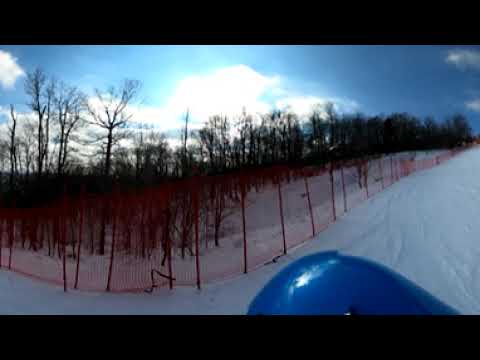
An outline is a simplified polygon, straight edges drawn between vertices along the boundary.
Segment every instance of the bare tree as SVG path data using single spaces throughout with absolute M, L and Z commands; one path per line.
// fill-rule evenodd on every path
M 142 161 L 144 150 L 144 130 L 145 126 L 144 125 L 140 125 L 139 129 L 136 134 L 132 134 L 134 147 L 132 150 L 134 154 L 135 172 L 135 177 L 137 181 L 140 179 L 140 176 L 142 172 L 142 165 L 143 161 Z
M 46 112 L 45 125 L 45 132 L 43 148 L 43 153 L 44 163 L 45 169 L 48 173 L 50 169 L 49 166 L 49 156 L 50 134 L 50 120 L 52 116 L 53 112 L 53 103 L 56 91 L 57 82 L 53 77 L 49 82 L 45 91 Z
M 64 84 L 61 84 L 55 98 L 56 119 L 59 127 L 59 131 L 57 139 L 58 143 L 58 149 L 56 169 L 58 177 L 64 173 L 69 153 L 69 141 L 74 131 L 84 124 L 82 117 L 82 112 L 84 109 L 85 99 L 85 95 L 75 87 L 68 87 Z
M 164 136 L 161 134 L 153 130 L 153 128 L 143 124 L 141 124 L 138 130 L 131 134 L 130 139 L 134 146 L 128 151 L 127 157 L 124 160 L 131 163 L 131 167 L 135 172 L 135 179 L 138 181 L 145 181 L 149 183 L 155 178 L 163 175 L 165 170 L 164 163 L 166 154 L 163 153 L 163 148 Z M 148 133 L 144 131 L 150 129 Z M 159 163 L 160 167 L 158 168 Z
M 237 130 L 238 134 L 237 148 L 236 149 L 239 154 L 238 157 L 239 157 L 238 162 L 240 166 L 244 166 L 247 161 L 247 154 L 248 130 L 251 129 L 252 123 L 252 116 L 248 114 L 244 108 L 241 115 L 235 125 Z
M 197 137 L 202 153 L 206 153 L 208 155 L 208 159 L 209 167 L 210 171 L 216 171 L 216 151 L 217 147 L 216 145 L 218 141 L 216 133 L 217 123 L 218 117 L 215 116 L 210 118 L 203 128 L 199 130 Z
M 221 167 L 223 171 L 226 171 L 229 166 L 229 157 L 231 153 L 231 149 L 230 145 L 231 141 L 230 136 L 230 125 L 229 120 L 227 116 L 223 116 L 219 118 L 219 138 L 220 142 L 219 143 L 221 151 L 220 150 L 221 158 Z
M 19 163 L 23 156 L 23 166 L 20 167 L 25 175 L 25 179 L 28 183 L 31 171 L 35 171 L 34 166 L 34 160 L 36 143 L 35 142 L 36 124 L 29 118 L 25 118 L 22 122 L 20 138 L 19 139 L 19 149 L 21 150 L 19 153 Z
M 112 147 L 125 135 L 117 130 L 126 128 L 132 115 L 127 113 L 127 107 L 135 98 L 140 88 L 140 82 L 136 80 L 125 80 L 123 84 L 117 88 L 110 87 L 106 94 L 102 94 L 97 88 L 95 91 L 96 97 L 100 103 L 100 109 L 98 109 L 90 103 L 87 104 L 88 111 L 92 118 L 91 123 L 106 131 L 106 134 L 97 138 L 97 140 L 103 140 L 103 143 L 105 151 L 104 176 L 108 178 L 110 174 L 111 166 Z
M 181 163 L 181 176 L 184 177 L 188 171 L 188 151 L 187 147 L 188 137 L 188 131 L 189 115 L 189 111 L 188 108 L 185 117 L 185 123 L 181 137 L 182 146 Z
M 334 104 L 331 102 L 327 102 L 325 105 L 326 122 L 330 125 L 329 138 L 329 144 L 330 150 L 332 150 L 336 147 L 337 134 L 336 129 L 337 131 L 337 115 L 335 111 Z
M 11 192 L 14 188 L 14 180 L 17 173 L 17 151 L 16 136 L 17 118 L 15 114 L 14 106 L 10 104 L 10 112 L 12 121 L 12 125 L 8 128 L 9 138 L 9 145 L 10 163 L 9 186 Z
M 38 121 L 36 134 L 37 140 L 37 177 L 40 178 L 43 172 L 45 164 L 48 160 L 49 144 L 49 132 L 52 104 L 55 91 L 55 83 L 54 79 L 47 83 L 47 78 L 43 70 L 39 68 L 30 73 L 28 73 L 25 82 L 25 90 L 30 99 L 28 104 L 27 104 L 34 113 Z
M 8 171 L 6 168 L 8 164 L 7 164 L 9 160 L 9 145 L 7 140 L 0 137 L 0 194 L 4 192 L 4 178 Z
M 87 103 L 87 110 L 91 117 L 90 123 L 102 129 L 106 134 L 99 134 L 95 136 L 94 142 L 100 142 L 100 147 L 103 156 L 104 153 L 103 175 L 106 181 L 110 177 L 112 157 L 112 147 L 118 144 L 120 140 L 125 138 L 127 134 L 121 130 L 126 128 L 132 115 L 127 113 L 127 106 L 132 103 L 139 91 L 140 87 L 140 82 L 136 80 L 128 80 L 127 78 L 119 88 L 111 87 L 107 90 L 106 94 L 102 94 L 97 88 L 95 91 L 96 97 L 100 104 L 98 109 L 93 103 Z M 106 221 L 108 209 L 106 202 L 102 211 L 100 245 L 99 254 L 104 256 L 105 250 L 106 226 Z
M 6 173 L 5 169 L 6 165 L 5 164 L 9 159 L 9 143 L 7 140 L 0 138 L 0 174 Z M 0 175 L 0 186 L 2 183 L 2 176 Z
M 321 109 L 319 105 L 316 105 L 313 110 L 309 117 L 308 122 L 309 129 L 308 144 L 309 149 L 312 157 L 319 157 L 324 147 L 325 139 L 325 133 L 323 130 L 321 115 Z

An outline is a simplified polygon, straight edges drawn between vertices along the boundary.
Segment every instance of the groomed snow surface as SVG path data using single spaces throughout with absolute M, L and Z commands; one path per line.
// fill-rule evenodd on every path
M 88 293 L 76 291 L 63 292 L 63 288 L 36 281 L 8 271 L 0 270 L 0 314 L 245 314 L 249 304 L 256 294 L 277 272 L 294 260 L 311 253 L 335 249 L 343 253 L 365 257 L 381 263 L 400 273 L 424 288 L 443 301 L 466 314 L 480 314 L 480 180 L 480 149 L 476 148 L 465 152 L 444 163 L 429 170 L 420 171 L 402 179 L 383 191 L 349 211 L 316 237 L 277 261 L 252 272 L 227 281 L 204 285 L 201 291 L 191 287 L 177 287 L 172 291 L 167 288 L 155 289 L 152 294 L 132 294 Z

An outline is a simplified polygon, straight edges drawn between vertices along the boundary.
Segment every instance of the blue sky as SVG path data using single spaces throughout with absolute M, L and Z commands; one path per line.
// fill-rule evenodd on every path
M 271 106 L 290 106 L 300 113 L 308 111 L 313 104 L 332 100 L 344 111 L 359 111 L 370 114 L 404 111 L 423 117 L 431 115 L 439 120 L 457 111 L 467 115 L 475 131 L 480 133 L 480 47 L 470 46 L 234 46 L 0 46 L 0 113 L 5 114 L 5 110 L 11 102 L 20 108 L 27 100 L 23 90 L 24 74 L 39 65 L 48 73 L 91 94 L 94 87 L 103 89 L 126 78 L 139 79 L 143 85 L 140 95 L 141 103 L 132 108 L 138 121 L 147 122 L 169 131 L 179 125 L 178 119 L 188 106 L 199 123 L 205 121 L 209 114 L 232 111 L 237 113 L 242 105 L 250 112 L 260 112 Z

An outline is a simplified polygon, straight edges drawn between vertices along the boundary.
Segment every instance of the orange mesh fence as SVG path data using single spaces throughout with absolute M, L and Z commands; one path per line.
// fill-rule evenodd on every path
M 366 169 L 366 182 L 369 196 L 372 196 L 384 189 L 383 169 L 382 162 L 382 158 L 376 158 L 378 159 L 373 159 L 367 162 Z
M 325 229 L 330 223 L 334 221 L 334 198 L 332 198 L 334 187 L 332 189 L 332 179 L 330 169 L 320 169 L 317 171 L 310 173 L 307 179 L 308 180 L 310 195 L 313 217 L 315 230 L 315 234 L 317 234 Z
M 107 276 L 107 288 L 112 291 L 130 291 L 146 289 L 152 282 L 152 270 L 156 270 L 161 274 L 168 276 L 169 269 L 167 259 L 168 252 L 165 246 L 166 237 L 164 223 L 165 223 L 164 214 L 161 210 L 161 205 L 166 203 L 159 194 L 147 190 L 138 200 L 132 195 L 124 197 L 119 195 L 115 196 L 113 217 L 111 230 Z M 167 277 L 154 276 L 156 284 L 163 284 L 167 283 Z
M 58 216 L 52 216 L 52 212 L 47 209 L 29 209 L 29 216 L 24 216 L 21 210 L 13 211 L 11 217 L 7 217 L 6 222 L 6 243 L 2 253 L 2 266 L 6 266 L 9 269 L 22 274 L 56 284 L 63 284 L 63 255 L 64 249 L 62 245 L 65 237 L 65 233 L 68 229 L 65 218 Z M 8 258 L 4 256 L 8 251 Z
M 73 281 L 74 287 L 80 289 L 96 291 L 107 289 L 109 260 L 108 255 L 111 248 L 110 237 L 111 239 L 111 229 L 109 216 L 111 203 L 106 196 L 89 196 L 82 199 L 80 210 L 83 217 L 81 245 L 77 250 L 80 255 L 75 266 L 78 267 L 78 276 Z
M 345 173 L 344 168 L 341 163 L 340 163 L 332 167 L 332 179 L 333 184 L 330 185 L 332 189 L 334 197 L 332 201 L 332 209 L 333 207 L 333 200 L 335 206 L 334 211 L 334 221 L 338 216 L 342 216 L 347 210 L 347 203 L 345 181 Z
M 436 165 L 436 159 L 434 158 L 424 158 L 426 159 L 421 159 L 416 162 L 416 169 L 419 170 L 426 170 L 431 168 Z
M 381 161 L 382 165 L 382 171 L 383 175 L 384 187 L 387 187 L 393 184 L 395 180 L 394 175 L 393 160 L 393 156 L 385 156 L 387 157 L 382 157 Z
M 247 270 L 251 270 L 284 253 L 286 241 L 284 225 L 282 228 L 283 206 L 283 201 L 280 175 L 276 180 L 273 172 L 264 171 L 246 179 L 245 178 L 246 188 L 244 205 L 245 207 L 245 229 L 247 256 Z M 261 181 L 257 191 L 251 183 L 257 179 Z M 282 209 L 279 202 L 282 201 Z
M 241 184 L 240 179 L 230 176 L 220 176 L 208 178 L 199 184 L 201 190 L 199 217 L 199 268 L 202 281 L 204 282 L 224 279 L 244 272 L 244 245 L 241 203 Z M 194 269 L 196 259 L 191 257 L 190 269 Z M 175 268 L 175 276 L 179 277 L 179 270 Z
M 252 270 L 272 260 L 316 235 L 345 213 L 363 201 L 416 171 L 429 169 L 464 151 L 467 147 L 414 160 L 405 153 L 362 161 L 341 162 L 321 167 L 312 167 L 297 169 L 278 166 L 241 174 L 191 178 L 146 189 L 119 192 L 118 188 L 108 195 L 88 195 L 83 190 L 79 196 L 71 197 L 65 196 L 56 203 L 36 209 L 0 208 L 0 267 L 71 289 L 98 291 L 141 291 L 156 286 L 197 285 L 238 275 Z
M 310 190 L 307 177 L 300 171 L 289 171 L 286 176 L 286 181 L 281 187 L 285 228 L 285 233 L 287 248 L 293 247 L 314 236 L 314 224 L 311 211 L 311 201 L 309 191 Z
M 346 163 L 344 167 L 344 175 L 345 183 L 346 199 L 347 211 L 367 199 L 367 190 L 365 182 L 365 163 L 358 161 L 351 163 Z

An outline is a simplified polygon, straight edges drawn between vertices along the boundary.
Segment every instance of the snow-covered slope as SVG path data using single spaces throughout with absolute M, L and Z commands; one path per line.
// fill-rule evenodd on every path
M 324 250 L 337 249 L 344 253 L 366 257 L 379 262 L 399 272 L 463 313 L 480 313 L 480 181 L 480 148 L 466 152 L 430 170 L 418 172 L 401 180 L 348 212 L 313 240 L 272 264 L 232 280 L 206 285 L 199 291 L 193 288 L 158 289 L 152 294 L 121 294 L 70 292 L 64 294 L 62 288 L 40 283 L 7 271 L 0 271 L 0 313 L 5 314 L 244 314 L 257 291 L 280 269 L 293 260 L 310 253 Z

